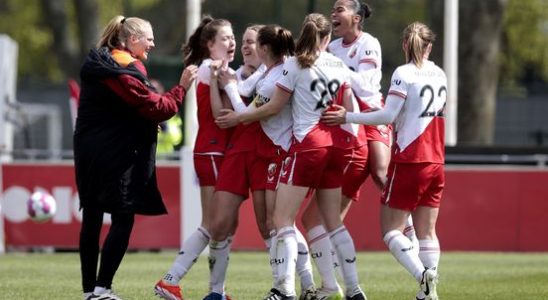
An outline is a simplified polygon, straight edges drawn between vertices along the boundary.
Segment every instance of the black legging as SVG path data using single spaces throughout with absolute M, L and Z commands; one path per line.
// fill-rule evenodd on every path
M 134 222 L 134 214 L 126 213 L 114 213 L 111 215 L 112 223 L 108 234 L 104 242 L 101 257 L 98 277 L 97 274 L 97 265 L 99 253 L 99 241 L 102 223 L 103 223 L 103 212 L 89 208 L 83 210 L 83 217 L 80 235 L 80 256 L 83 292 L 93 292 L 95 286 L 111 288 L 113 278 L 126 252 L 128 245 Z

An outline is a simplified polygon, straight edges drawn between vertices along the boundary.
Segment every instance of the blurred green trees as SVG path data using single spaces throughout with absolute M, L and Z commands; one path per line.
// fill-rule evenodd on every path
M 475 144 L 488 144 L 492 141 L 493 131 L 494 98 L 496 93 L 502 90 L 524 95 L 528 93 L 543 92 L 548 80 L 548 1 L 544 0 L 460 0 L 459 57 L 459 142 Z M 180 49 L 185 39 L 186 0 L 2 0 L 0 4 L 0 33 L 8 34 L 19 43 L 19 86 L 30 86 L 44 82 L 53 83 L 64 83 L 68 77 L 78 78 L 78 71 L 82 58 L 95 43 L 102 28 L 114 15 L 138 16 L 150 20 L 154 28 L 156 49 L 151 56 L 149 64 L 159 71 L 155 76 L 176 77 L 181 67 Z M 406 25 L 417 19 L 427 24 L 439 35 L 431 58 L 439 65 L 443 65 L 443 0 L 365 0 L 374 10 L 373 16 L 365 22 L 365 30 L 380 39 L 383 52 L 383 93 L 387 90 L 390 77 L 395 67 L 404 62 L 401 52 L 401 32 Z M 251 23 L 277 23 L 290 29 L 297 38 L 302 20 L 311 8 L 328 15 L 335 0 L 203 0 L 201 12 L 229 20 L 233 23 L 238 43 L 246 26 Z M 234 68 L 242 60 L 238 56 Z M 497 35 L 493 37 L 486 36 L 491 33 Z

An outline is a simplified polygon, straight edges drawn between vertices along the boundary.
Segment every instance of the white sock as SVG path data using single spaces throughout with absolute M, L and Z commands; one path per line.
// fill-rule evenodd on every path
M 210 280 L 210 291 L 215 293 L 224 294 L 224 286 L 228 265 L 231 239 L 227 238 L 226 240 L 222 241 L 215 241 L 211 240 L 209 244 L 210 253 L 209 256 Z
M 343 225 L 329 233 L 331 241 L 334 247 L 340 262 L 346 289 L 346 294 L 352 296 L 359 287 L 359 284 L 356 267 L 356 253 L 353 241 L 349 233 L 346 229 L 344 225 Z
M 420 250 L 419 257 L 424 266 L 424 267 L 435 270 L 437 273 L 441 253 L 440 249 L 439 240 L 419 240 Z
M 96 286 L 94 289 L 93 294 L 96 295 L 101 295 L 107 293 L 108 289 L 107 291 L 106 287 L 102 287 Z
M 420 260 L 417 254 L 412 250 L 413 245 L 409 239 L 403 235 L 403 233 L 397 230 L 393 230 L 388 232 L 384 235 L 383 239 L 392 254 L 403 267 L 419 282 L 421 281 L 422 277 L 422 273 L 424 270 L 424 266 Z
M 178 284 L 195 263 L 200 255 L 208 244 L 210 239 L 210 234 L 205 228 L 199 227 L 188 239 L 184 241 L 183 247 L 175 259 L 170 269 L 163 279 L 170 284 L 174 285 Z
M 310 260 L 309 251 L 308 245 L 306 240 L 300 231 L 295 227 L 296 238 L 298 247 L 298 254 L 296 264 L 296 271 L 300 279 L 301 286 L 301 290 L 305 290 L 309 288 L 314 286 L 314 282 L 313 278 L 312 267 Z
M 292 226 L 286 226 L 277 231 L 277 234 L 276 261 L 278 269 L 278 275 L 277 286 L 281 293 L 287 296 L 296 296 L 295 285 L 295 273 L 298 248 L 295 232 L 295 228 Z
M 278 240 L 276 236 L 276 232 L 277 231 L 273 230 L 270 233 L 271 236 L 270 241 L 271 241 L 271 245 L 269 249 L 270 263 L 271 268 L 272 276 L 273 287 L 277 288 L 278 271 L 276 258 L 277 256 L 277 246 Z
M 334 271 L 335 269 L 335 274 L 336 274 L 340 277 L 338 278 L 343 278 L 343 274 L 341 266 L 337 253 L 337 252 L 332 246 L 331 251 L 331 253 L 333 265 Z M 331 245 L 331 242 L 330 243 Z
M 331 241 L 325 229 L 322 225 L 318 225 L 308 231 L 308 239 L 310 242 L 310 248 L 311 254 L 321 278 L 322 282 L 322 287 L 330 290 L 334 290 L 338 289 L 338 285 L 333 267 L 334 266 L 333 261 Z
M 415 229 L 413 225 L 413 222 L 411 214 L 407 219 L 406 226 L 403 232 L 406 237 L 412 242 L 413 246 L 413 251 L 417 253 L 418 255 L 420 246 L 419 245 L 419 241 L 416 235 Z

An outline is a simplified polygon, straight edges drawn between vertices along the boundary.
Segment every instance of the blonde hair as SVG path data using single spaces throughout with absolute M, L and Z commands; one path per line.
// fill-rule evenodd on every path
M 331 23 L 323 14 L 313 13 L 306 16 L 305 20 L 304 20 L 299 39 L 298 39 L 295 52 L 297 60 L 301 68 L 307 68 L 313 65 L 317 58 L 321 40 L 331 33 Z
M 412 62 L 419 67 L 421 67 L 423 62 L 424 55 L 427 50 L 429 45 L 435 41 L 435 35 L 428 26 L 420 22 L 414 22 L 409 25 L 404 29 L 403 34 L 403 41 L 406 46 L 404 51 L 407 64 L 412 61 Z
M 142 36 L 148 28 L 151 28 L 151 24 L 146 20 L 135 17 L 124 18 L 126 17 L 120 15 L 111 19 L 104 29 L 100 39 L 96 46 L 98 48 L 107 47 L 111 50 L 117 48 L 125 48 L 127 39 L 132 36 Z

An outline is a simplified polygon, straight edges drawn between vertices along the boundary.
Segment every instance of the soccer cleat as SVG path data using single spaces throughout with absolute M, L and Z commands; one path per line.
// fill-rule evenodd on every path
M 419 291 L 417 292 L 415 300 L 425 300 L 426 298 L 426 297 L 423 291 L 421 290 L 423 289 L 419 289 Z
M 299 295 L 299 300 L 316 300 L 317 298 L 317 292 L 313 285 L 310 287 L 302 291 L 300 297 Z
M 351 294 L 346 296 L 346 300 L 367 300 L 367 298 L 365 294 L 359 286 L 353 290 Z
M 159 280 L 154 287 L 154 291 L 155 295 L 156 295 L 163 299 L 172 300 L 183 300 L 181 288 L 177 285 L 172 285 L 167 283 L 163 280 Z
M 288 296 L 281 293 L 278 289 L 274 288 L 272 288 L 269 292 L 263 299 L 264 300 L 295 300 L 295 296 Z
M 430 269 L 426 269 L 423 271 L 422 278 L 420 285 L 421 289 L 425 296 L 425 300 L 438 300 L 437 290 L 438 276 L 436 272 L 434 270 Z
M 113 290 L 108 290 L 104 293 L 99 295 L 93 294 L 93 293 L 86 298 L 86 300 L 123 300 L 111 291 Z
M 212 292 L 203 298 L 203 300 L 231 300 L 231 299 L 228 295 L 224 294 L 220 294 L 215 292 Z
M 342 300 L 344 297 L 342 290 L 339 285 L 338 290 L 329 290 L 323 287 L 317 290 L 316 296 L 318 300 Z

